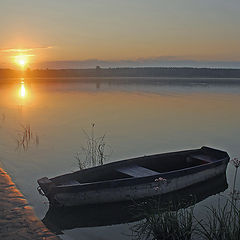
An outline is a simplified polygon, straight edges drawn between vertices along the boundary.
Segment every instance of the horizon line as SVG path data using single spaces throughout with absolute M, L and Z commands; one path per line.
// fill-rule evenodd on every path
M 213 67 L 187 66 L 122 66 L 106 67 L 97 66 L 93 67 L 77 68 L 48 68 L 50 67 L 34 68 L 28 67 L 24 70 L 19 69 L 9 68 L 0 67 L 0 70 L 5 70 L 18 71 L 22 72 L 23 71 L 32 71 L 39 70 L 43 71 L 54 70 L 95 70 L 100 69 L 98 70 L 104 69 L 102 70 L 119 69 L 145 69 L 143 68 L 151 69 L 155 68 L 155 69 L 159 68 L 166 69 L 202 69 L 221 70 L 240 70 L 240 66 L 239 68 L 235 67 Z

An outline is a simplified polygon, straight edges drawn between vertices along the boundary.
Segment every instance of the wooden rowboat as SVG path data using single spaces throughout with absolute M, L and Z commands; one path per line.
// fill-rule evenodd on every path
M 129 201 L 110 203 L 79 206 L 59 208 L 50 205 L 45 217 L 42 220 L 45 225 L 53 232 L 58 235 L 63 233 L 64 230 L 68 230 L 78 228 L 94 227 L 115 225 L 116 224 L 123 224 L 138 221 L 146 217 L 146 212 L 142 210 L 141 205 L 146 206 L 146 204 L 152 207 L 152 209 L 169 209 L 169 202 L 173 207 L 175 202 L 177 208 L 186 207 L 193 205 L 195 205 L 210 196 L 215 195 L 226 190 L 228 186 L 226 178 L 226 172 L 216 177 L 211 178 L 211 185 L 208 180 L 168 194 L 149 198 L 135 202 Z
M 106 164 L 55 177 L 49 179 L 45 177 L 38 180 L 39 187 L 39 191 L 47 197 L 51 205 L 58 206 L 76 206 L 101 203 L 105 203 L 135 200 L 165 194 L 180 190 L 198 183 L 206 181 L 221 174 L 225 173 L 227 165 L 229 161 L 229 155 L 223 151 L 207 147 L 202 148 L 168 153 L 158 154 L 129 159 Z

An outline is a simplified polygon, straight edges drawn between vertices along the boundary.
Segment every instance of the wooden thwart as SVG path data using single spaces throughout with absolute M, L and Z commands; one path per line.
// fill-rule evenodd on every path
M 200 160 L 206 162 L 213 162 L 214 159 L 210 156 L 209 155 L 201 154 L 195 154 L 197 155 L 192 155 L 190 156 L 194 159 Z
M 159 174 L 160 173 L 155 171 L 136 165 L 131 165 L 133 166 L 128 166 L 119 168 L 116 170 L 122 173 L 126 174 L 133 177 L 143 177 L 155 175 Z

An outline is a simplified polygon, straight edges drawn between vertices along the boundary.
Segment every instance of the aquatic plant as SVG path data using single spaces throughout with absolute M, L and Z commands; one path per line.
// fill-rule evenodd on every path
M 93 167 L 99 165 L 103 165 L 107 157 L 110 155 L 111 149 L 106 143 L 105 139 L 106 135 L 105 134 L 99 137 L 95 137 L 95 124 L 94 122 L 91 126 L 91 131 L 89 135 L 84 129 L 83 132 L 84 133 L 86 140 L 86 144 L 80 146 L 80 152 L 75 153 L 74 157 L 77 161 L 78 162 L 78 166 L 80 170 L 88 167 Z M 107 152 L 106 154 L 107 150 L 108 148 L 108 154 Z
M 193 212 L 194 207 L 184 208 L 180 208 L 180 205 L 176 204 L 172 202 L 168 204 L 167 208 L 162 207 L 161 200 L 158 200 L 154 202 L 150 201 L 145 202 L 145 204 L 141 206 L 141 214 L 144 214 L 144 219 L 135 225 L 131 228 L 132 232 L 133 239 L 139 240 L 143 239 L 158 240 L 190 240 L 193 233 L 195 229 L 194 223 Z
M 236 187 L 236 181 L 239 165 L 240 167 L 240 160 L 237 158 L 233 158 L 231 161 L 232 165 L 235 167 L 234 180 L 232 194 L 232 201 L 236 200 L 238 200 L 234 198 L 237 198 L 234 196 L 239 194 L 239 192 L 237 192 Z
M 239 210 L 236 205 L 232 205 L 233 203 L 226 201 L 224 205 L 222 206 L 221 207 L 219 203 L 217 207 L 215 206 L 207 207 L 207 210 L 206 217 L 200 221 L 196 221 L 198 222 L 198 235 L 200 239 L 207 240 L 239 240 L 240 238 L 240 214 Z M 229 207 L 230 208 L 233 207 L 230 211 Z
M 198 221 L 199 228 L 198 229 L 198 235 L 204 240 L 240 240 L 240 206 L 239 202 L 240 198 L 239 199 L 240 193 L 236 189 L 236 181 L 238 170 L 240 163 L 239 159 L 234 158 L 230 161 L 235 168 L 234 179 L 233 184 L 233 188 L 229 195 L 230 198 L 219 195 L 219 199 L 217 208 L 216 206 L 207 207 L 207 212 L 205 220 Z M 223 206 L 220 205 L 223 200 L 224 202 Z
M 161 189 L 162 184 L 166 184 L 167 183 L 167 179 L 160 177 L 154 180 L 156 181 L 154 182 L 158 183 L 157 186 L 154 187 L 154 188 L 157 192 L 160 188 Z
M 82 160 L 81 154 L 82 153 L 79 152 L 75 153 L 74 157 L 77 161 L 79 169 L 81 170 L 86 168 L 86 163 L 83 161 Z
M 39 145 L 39 136 L 33 132 L 32 128 L 31 128 L 30 124 L 25 124 L 27 125 L 21 125 L 21 129 L 18 132 L 16 137 L 17 145 L 17 150 L 22 149 L 25 151 L 27 151 L 31 144 Z
M 3 112 L 1 116 L 1 120 L 3 123 L 6 119 L 6 116 Z
M 0 129 L 4 123 L 6 119 L 6 115 L 3 113 L 2 112 L 0 119 Z

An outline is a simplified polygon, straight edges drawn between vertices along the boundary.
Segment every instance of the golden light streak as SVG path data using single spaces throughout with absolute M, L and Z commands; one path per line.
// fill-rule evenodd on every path
M 16 53 L 29 52 L 33 50 L 34 49 L 2 49 L 1 51 L 0 49 L 1 52 L 8 53 L 15 52 Z
M 22 98 L 25 98 L 26 96 L 26 90 L 24 82 L 24 80 L 23 78 L 20 84 L 19 96 Z
M 53 46 L 41 46 L 43 47 L 39 46 L 41 47 L 24 48 L 10 48 L 0 49 L 0 52 L 7 53 L 18 53 L 31 52 L 36 50 L 49 49 L 53 48 Z

